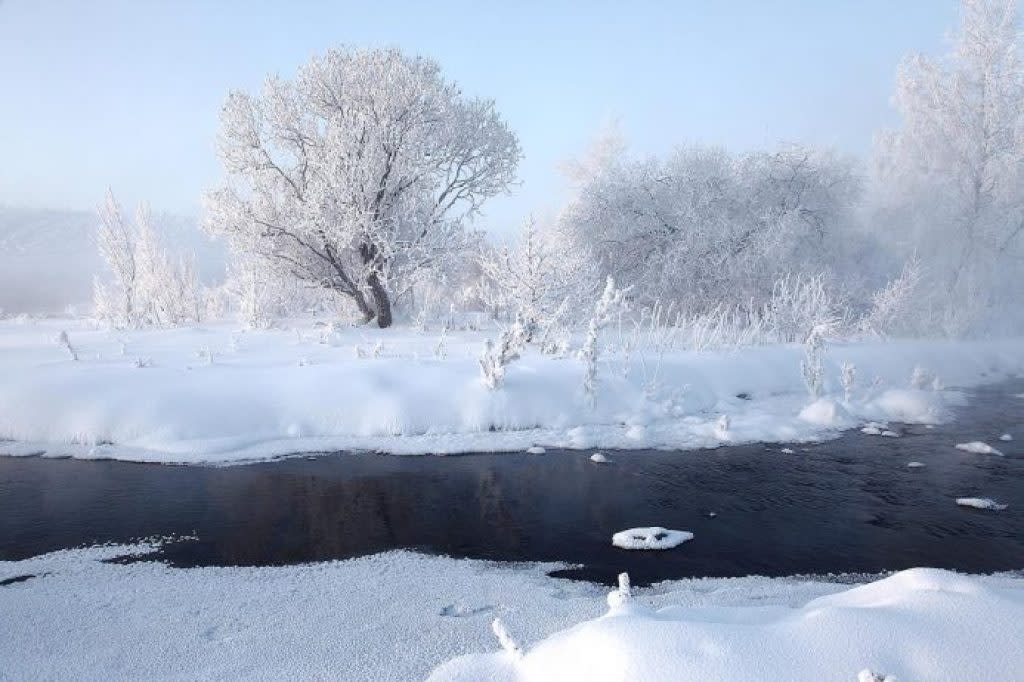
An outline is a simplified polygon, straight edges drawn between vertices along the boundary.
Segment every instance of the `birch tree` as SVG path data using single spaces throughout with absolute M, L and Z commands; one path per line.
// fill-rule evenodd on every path
M 224 184 L 208 193 L 206 227 L 213 234 L 225 235 L 236 249 L 250 254 L 279 274 L 317 285 L 353 303 L 363 318 L 385 328 L 392 323 L 392 302 L 426 269 L 442 269 L 468 245 L 465 226 L 488 198 L 509 190 L 521 152 L 517 139 L 500 117 L 492 100 L 467 97 L 441 74 L 439 66 L 429 59 L 407 56 L 394 49 L 339 49 L 311 59 L 291 81 L 270 76 L 259 94 L 232 91 L 222 111 L 219 153 L 226 177 Z

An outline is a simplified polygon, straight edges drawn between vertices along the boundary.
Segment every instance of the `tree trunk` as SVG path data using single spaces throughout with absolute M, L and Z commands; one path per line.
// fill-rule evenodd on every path
M 376 314 L 374 310 L 368 303 L 364 295 L 361 291 L 357 290 L 355 292 L 350 294 L 350 296 L 356 304 L 359 311 L 363 316 L 363 322 L 368 323 L 376 317 Z
M 392 323 L 392 316 L 391 305 L 388 294 L 379 279 L 377 273 L 371 273 L 367 278 L 367 283 L 371 293 L 376 314 L 376 318 L 379 328 L 389 328 Z

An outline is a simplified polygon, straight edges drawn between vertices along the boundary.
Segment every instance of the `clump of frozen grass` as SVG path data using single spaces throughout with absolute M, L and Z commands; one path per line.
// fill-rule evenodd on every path
M 597 367 L 600 356 L 600 349 L 599 345 L 601 330 L 609 324 L 616 315 L 624 309 L 626 289 L 617 289 L 613 277 L 608 277 L 602 295 L 597 304 L 589 322 L 586 337 L 579 356 L 585 363 L 583 388 L 588 404 L 592 407 L 595 401 L 597 388 Z
M 856 369 L 855 365 L 849 362 L 843 362 L 841 366 L 841 374 L 840 378 L 842 387 L 844 392 L 844 398 L 847 403 L 851 403 L 856 381 Z
M 897 682 L 897 677 L 874 672 L 869 669 L 864 669 L 858 673 L 857 682 Z
M 491 627 L 500 645 L 505 652 L 516 660 L 523 658 L 523 651 L 521 647 L 511 635 L 500 618 L 495 618 L 492 622 Z
M 935 374 L 921 365 L 916 365 L 911 375 L 910 386 L 915 389 L 924 390 L 935 387 L 937 379 Z
M 153 362 L 151 358 L 147 358 L 137 357 L 133 363 L 136 368 L 148 368 L 153 366 Z
M 66 330 L 62 330 L 54 337 L 54 342 L 68 353 L 69 357 L 72 361 L 79 361 L 78 353 L 72 345 L 68 334 Z
M 622 606 L 631 601 L 633 597 L 630 578 L 628 572 L 623 572 L 618 575 L 618 587 L 607 595 L 607 602 L 610 608 L 614 608 Z
M 729 415 L 723 414 L 717 419 L 715 430 L 715 436 L 720 440 L 729 440 L 729 433 L 731 422 Z
M 812 400 L 816 400 L 821 397 L 823 389 L 823 365 L 822 356 L 824 351 L 826 335 L 831 331 L 831 324 L 816 324 L 807 336 L 804 345 L 804 357 L 801 361 L 801 374 L 806 387 Z

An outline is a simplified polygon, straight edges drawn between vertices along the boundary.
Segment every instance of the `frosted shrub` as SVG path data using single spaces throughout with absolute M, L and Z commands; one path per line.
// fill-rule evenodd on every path
M 856 369 L 855 365 L 849 362 L 843 362 L 841 366 L 841 384 L 843 388 L 845 401 L 849 403 L 851 400 L 855 386 L 856 376 Z
M 54 338 L 54 342 L 66 351 L 73 362 L 79 360 L 77 352 L 72 345 L 66 330 L 61 330 L 58 335 Z
M 489 339 L 485 341 L 485 347 L 483 355 L 479 358 L 483 382 L 491 390 L 499 389 L 503 384 L 505 373 L 507 366 L 520 357 L 519 353 L 525 343 L 525 333 L 521 325 L 517 324 L 502 332 L 496 345 Z
M 772 294 L 764 309 L 763 315 L 765 322 L 780 342 L 791 342 L 809 338 L 815 328 L 820 326 L 833 327 L 838 324 L 837 306 L 825 288 L 824 278 L 820 275 L 808 277 L 802 275 L 792 276 L 787 275 L 776 281 L 773 287 Z
M 807 337 L 804 344 L 804 357 L 801 361 L 801 372 L 803 380 L 810 396 L 814 401 L 821 397 L 823 388 L 823 369 L 822 356 L 825 344 L 825 337 L 829 329 L 826 325 L 815 325 Z
M 858 324 L 861 332 L 883 337 L 920 326 L 920 318 L 923 313 L 914 309 L 914 304 L 919 294 L 921 279 L 921 271 L 920 262 L 915 258 L 905 264 L 899 276 L 873 295 L 871 308 Z
M 584 383 L 584 391 L 590 406 L 594 404 L 597 386 L 597 365 L 600 354 L 599 342 L 601 330 L 621 311 L 625 304 L 625 295 L 627 290 L 617 289 L 613 277 L 608 277 L 603 293 L 596 306 L 588 326 L 587 334 L 579 356 L 585 362 Z

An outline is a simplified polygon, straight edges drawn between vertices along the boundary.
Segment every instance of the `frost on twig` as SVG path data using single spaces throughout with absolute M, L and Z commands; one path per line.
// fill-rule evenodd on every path
M 479 359 L 483 382 L 490 390 L 500 389 L 503 384 L 506 368 L 509 364 L 520 357 L 519 353 L 527 341 L 524 330 L 518 319 L 516 323 L 509 329 L 502 331 L 497 344 L 495 344 L 489 339 L 485 341 L 484 353 Z
M 600 355 L 599 343 L 601 330 L 608 325 L 618 312 L 625 307 L 625 295 L 629 289 L 617 289 L 613 277 L 608 277 L 602 295 L 595 308 L 594 313 L 589 322 L 586 338 L 579 357 L 585 362 L 584 381 L 584 391 L 589 405 L 593 407 L 595 401 L 597 386 L 597 365 Z

